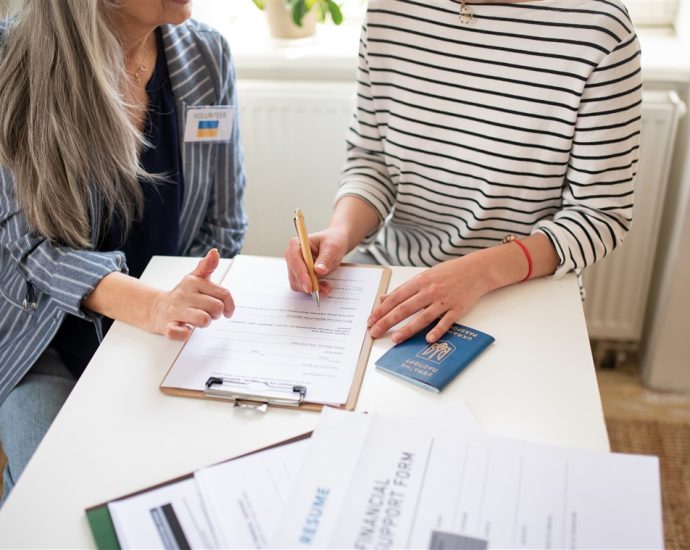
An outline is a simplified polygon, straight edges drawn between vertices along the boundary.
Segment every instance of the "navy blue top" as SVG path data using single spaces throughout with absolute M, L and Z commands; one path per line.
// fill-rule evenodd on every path
M 146 86 L 149 104 L 144 130 L 144 134 L 150 146 L 143 149 L 140 156 L 142 166 L 148 173 L 161 175 L 164 179 L 155 181 L 140 181 L 144 199 L 144 209 L 142 219 L 134 219 L 126 236 L 120 219 L 115 218 L 111 224 L 102 230 L 96 250 L 107 251 L 120 250 L 125 253 L 130 275 L 139 278 L 153 255 L 179 255 L 179 224 L 184 186 L 177 116 L 160 29 L 156 29 L 157 59 L 152 76 Z M 56 348 L 63 362 L 75 377 L 80 376 L 98 347 L 97 337 L 92 323 L 69 314 L 63 322 L 51 345 Z M 111 326 L 112 320 L 105 318 L 102 323 L 104 334 Z

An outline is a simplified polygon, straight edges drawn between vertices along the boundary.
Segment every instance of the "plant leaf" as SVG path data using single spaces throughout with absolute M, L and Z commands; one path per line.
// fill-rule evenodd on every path
M 265 4 L 263 0 L 252 0 L 256 7 L 260 9 L 260 10 L 264 10 Z
M 302 20 L 307 11 L 306 5 L 305 4 L 305 0 L 296 0 L 292 6 L 292 17 L 293 21 L 297 26 L 302 27 Z
M 343 22 L 343 16 L 340 8 L 338 4 L 333 0 L 326 0 L 328 5 L 329 11 L 334 24 L 339 25 Z
M 320 23 L 324 23 L 326 18 L 327 13 L 327 7 L 326 3 L 322 0 L 321 0 L 315 4 L 317 20 Z

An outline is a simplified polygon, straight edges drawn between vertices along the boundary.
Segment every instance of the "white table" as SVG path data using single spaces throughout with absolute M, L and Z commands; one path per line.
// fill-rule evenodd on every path
M 93 547 L 84 508 L 311 429 L 317 423 L 318 413 L 276 409 L 262 415 L 244 413 L 225 402 L 165 396 L 157 388 L 181 345 L 120 323 L 115 323 L 60 413 L 0 513 L 0 547 Z M 362 411 L 390 412 L 420 410 L 460 398 L 489 432 L 536 441 L 606 451 L 609 446 L 578 288 L 573 275 L 560 280 L 542 279 L 500 290 L 486 297 L 461 321 L 493 335 L 497 342 L 441 394 L 431 393 L 375 371 L 373 363 L 392 343 L 386 338 L 375 341 L 357 408 Z M 197 263 L 194 259 L 155 257 L 142 278 L 163 287 L 171 287 Z M 413 268 L 394 268 L 391 289 L 420 270 Z

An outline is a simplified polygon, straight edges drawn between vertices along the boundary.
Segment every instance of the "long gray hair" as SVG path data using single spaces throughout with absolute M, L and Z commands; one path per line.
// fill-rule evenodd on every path
M 138 178 L 148 176 L 139 165 L 139 152 L 144 138 L 128 117 L 129 106 L 123 96 L 126 79 L 122 47 L 111 25 L 109 14 L 116 8 L 112 0 L 24 0 L 15 23 L 10 28 L 0 63 L 0 162 L 12 171 L 18 201 L 31 227 L 52 242 L 78 248 L 91 248 L 91 218 L 89 210 L 89 193 L 94 190 L 101 199 L 105 219 L 109 221 L 117 214 L 128 228 L 134 216 L 141 211 L 143 200 Z

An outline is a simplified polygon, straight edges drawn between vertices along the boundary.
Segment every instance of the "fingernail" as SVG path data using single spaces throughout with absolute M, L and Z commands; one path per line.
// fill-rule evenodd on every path
M 380 329 L 377 327 L 373 327 L 375 328 L 371 328 L 371 333 L 372 337 L 377 338 L 380 336 Z
M 325 264 L 320 262 L 316 264 L 315 263 L 315 268 L 319 269 L 320 270 L 326 270 L 327 268 Z
M 311 288 L 310 286 L 305 284 L 303 287 L 303 291 L 306 293 L 310 293 L 311 292 Z
M 392 336 L 392 341 L 397 344 L 398 343 L 402 340 L 401 335 L 397 333 L 394 333 Z

